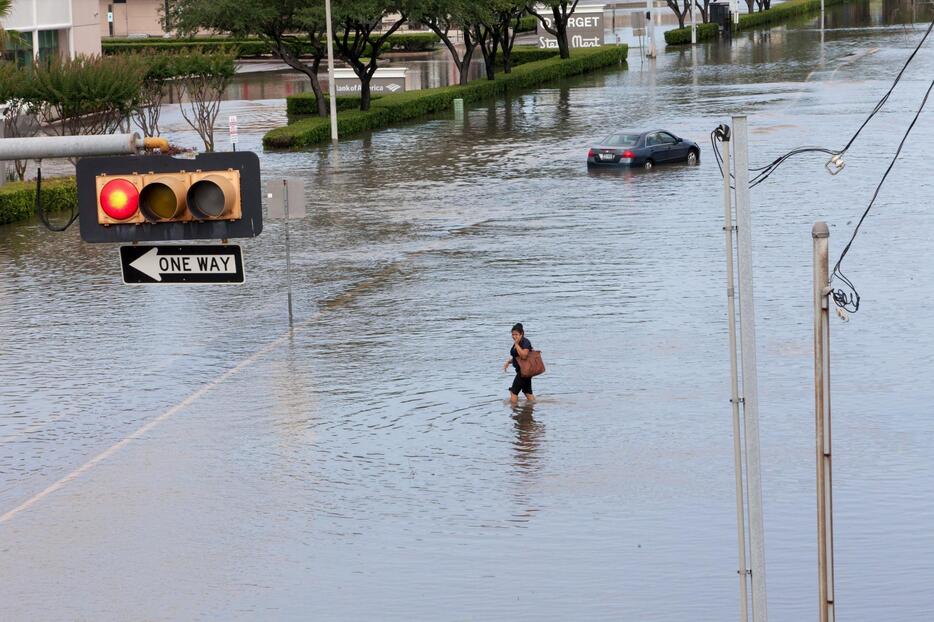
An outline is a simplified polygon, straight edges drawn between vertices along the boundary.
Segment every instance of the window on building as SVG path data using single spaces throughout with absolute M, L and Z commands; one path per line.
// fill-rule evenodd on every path
M 33 56 L 32 37 L 32 32 L 27 32 L 23 33 L 14 31 L 6 31 L 6 41 L 2 55 L 5 61 L 14 61 L 21 65 L 31 64 Z
M 58 30 L 47 30 L 38 32 L 39 46 L 38 51 L 40 60 L 48 60 L 56 57 L 60 54 L 59 41 L 60 36 Z

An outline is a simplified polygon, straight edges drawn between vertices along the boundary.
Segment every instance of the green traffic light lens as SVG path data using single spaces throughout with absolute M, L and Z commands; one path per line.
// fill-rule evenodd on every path
M 165 220 L 170 219 L 176 216 L 178 211 L 178 200 L 173 190 L 168 186 L 162 183 L 151 183 L 144 188 L 140 194 L 140 203 L 144 213 L 150 220 Z

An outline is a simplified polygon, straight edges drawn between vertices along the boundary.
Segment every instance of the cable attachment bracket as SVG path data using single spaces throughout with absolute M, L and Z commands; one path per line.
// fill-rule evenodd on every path
M 842 154 L 836 154 L 830 158 L 830 159 L 825 165 L 825 167 L 831 175 L 836 175 L 840 173 L 845 167 L 845 162 Z

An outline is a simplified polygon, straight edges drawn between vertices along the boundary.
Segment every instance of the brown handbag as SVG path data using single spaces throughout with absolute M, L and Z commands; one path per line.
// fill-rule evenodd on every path
M 545 366 L 541 356 L 541 352 L 537 350 L 530 350 L 526 358 L 517 357 L 521 377 L 526 378 L 530 378 L 541 374 L 545 372 Z

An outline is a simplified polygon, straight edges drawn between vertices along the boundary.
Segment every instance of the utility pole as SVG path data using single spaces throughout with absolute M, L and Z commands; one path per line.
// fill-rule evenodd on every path
M 834 622 L 834 574 L 833 551 L 832 499 L 830 379 L 829 322 L 829 228 L 825 222 L 816 222 L 812 229 L 814 270 L 813 275 L 814 312 L 815 420 L 817 459 L 817 486 L 818 558 L 820 613 L 819 622 Z
M 328 64 L 328 82 L 331 134 L 332 142 L 336 143 L 338 139 L 336 96 L 336 89 L 334 73 L 333 34 L 332 28 L 331 5 L 331 0 L 325 0 L 327 46 Z
M 767 622 L 767 605 L 765 571 L 764 527 L 761 482 L 755 314 L 752 265 L 752 247 L 748 161 L 748 132 L 746 115 L 732 117 L 734 157 L 734 180 L 736 200 L 737 259 L 739 290 L 740 334 L 742 372 L 742 392 L 745 446 L 746 454 L 746 473 L 751 571 L 753 622 Z
M 741 613 L 740 622 L 747 622 L 749 607 L 747 591 L 748 571 L 746 559 L 745 510 L 745 499 L 743 483 L 743 464 L 742 457 L 737 353 L 735 301 L 735 290 L 733 244 L 734 227 L 731 201 L 730 136 L 729 128 L 722 127 L 721 139 L 724 175 L 723 180 L 724 204 L 724 232 L 727 264 L 727 285 L 731 386 L 731 398 L 734 448 L 738 553 L 738 571 Z

